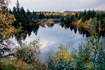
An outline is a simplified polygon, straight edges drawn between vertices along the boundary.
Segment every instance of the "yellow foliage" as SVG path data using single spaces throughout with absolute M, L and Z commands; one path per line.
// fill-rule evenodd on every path
M 91 21 L 94 19 L 90 18 Z
M 92 63 L 90 61 L 89 63 L 87 62 L 84 64 L 88 66 L 87 69 L 87 70 L 91 70 L 92 68 Z
M 85 24 L 90 25 L 90 23 L 87 19 L 85 22 Z
M 48 13 L 46 13 L 45 16 L 50 14 Z
M 0 34 L 4 36 L 4 39 L 8 39 L 9 37 L 13 35 L 14 32 L 16 32 L 16 28 L 15 30 L 14 26 L 12 26 L 12 23 L 16 20 L 14 16 L 15 15 L 12 15 L 7 12 L 5 13 L 0 13 L 0 29 L 2 28 L 2 30 L 0 30 L 0 33 Z
M 55 56 L 52 58 L 55 59 L 62 60 L 68 62 L 69 62 L 71 58 L 71 54 L 69 52 L 67 47 L 61 46 L 59 50 L 57 51 Z
M 73 12 L 74 13 L 70 13 L 73 15 L 77 14 Z
M 78 24 L 81 24 L 82 23 L 82 19 L 81 18 L 78 22 Z
M 64 13 L 64 17 L 65 16 L 69 13 Z

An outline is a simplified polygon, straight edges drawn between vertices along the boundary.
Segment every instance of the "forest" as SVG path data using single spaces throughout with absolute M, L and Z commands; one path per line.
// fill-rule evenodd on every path
M 3 70 L 105 70 L 105 41 L 104 36 L 102 39 L 101 37 L 98 33 L 98 32 L 103 31 L 105 31 L 105 11 L 95 11 L 94 9 L 92 10 L 89 9 L 88 11 L 86 10 L 78 12 L 75 12 L 77 11 L 66 13 L 62 12 L 42 12 L 44 11 L 36 12 L 37 11 L 30 12 L 30 10 L 25 11 L 24 7 L 20 7 L 19 4 L 18 0 L 17 0 L 16 7 L 13 7 L 13 10 L 9 9 L 8 8 L 9 0 L 0 0 L 0 69 Z M 25 39 L 27 34 L 31 35 L 31 31 L 35 31 L 34 32 L 37 36 L 37 32 L 39 28 L 39 26 L 41 26 L 44 24 L 48 25 L 49 27 L 54 26 L 52 25 L 56 23 L 55 22 L 61 23 L 61 26 L 65 25 L 66 27 L 70 25 L 67 24 L 70 24 L 83 27 L 86 28 L 87 26 L 90 37 L 87 37 L 86 42 L 87 43 L 83 43 L 79 44 L 78 48 L 79 50 L 74 49 L 70 53 L 68 49 L 70 45 L 68 43 L 65 47 L 65 45 L 60 45 L 60 46 L 57 51 L 58 52 L 54 52 L 54 56 L 50 54 L 46 62 L 41 60 L 38 55 L 41 54 L 40 48 L 41 44 L 40 43 L 40 39 L 38 38 L 28 44 L 24 43 L 22 43 L 21 39 Z M 11 47 L 15 47 L 15 44 L 10 41 L 9 40 L 10 37 L 13 37 L 14 35 L 19 44 L 20 45 L 13 50 Z M 29 29 L 29 30 L 27 29 L 28 27 Z

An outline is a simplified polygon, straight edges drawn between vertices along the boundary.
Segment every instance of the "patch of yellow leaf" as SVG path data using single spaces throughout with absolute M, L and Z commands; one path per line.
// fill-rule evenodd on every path
M 71 58 L 71 54 L 69 52 L 67 47 L 65 47 L 62 45 L 56 53 L 56 55 L 52 58 L 55 59 L 62 60 L 64 63 L 64 61 L 69 62 Z
M 0 30 L 0 34 L 4 37 L 1 39 L 8 39 L 9 37 L 14 35 L 14 32 L 15 34 L 17 30 L 16 30 L 14 26 L 12 26 L 12 23 L 16 20 L 14 15 L 11 14 L 7 12 L 3 13 L 1 11 L 0 16 L 0 29 L 3 29 L 1 30 Z

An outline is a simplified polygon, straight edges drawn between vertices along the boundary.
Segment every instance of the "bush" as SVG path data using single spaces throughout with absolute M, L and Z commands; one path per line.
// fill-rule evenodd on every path
M 4 58 L 5 59 L 0 59 L 0 69 L 3 70 L 26 70 L 31 68 L 29 64 L 26 63 L 21 60 L 16 61 L 18 60 L 12 60 Z
M 29 63 L 36 62 L 34 61 L 38 58 L 38 54 L 40 54 L 40 52 L 39 48 L 41 45 L 39 43 L 39 39 L 36 40 L 32 42 L 30 42 L 27 46 L 25 43 L 21 45 L 19 46 L 21 47 L 16 48 L 16 51 L 15 56 L 18 58 L 16 59 L 21 59 L 26 62 Z
M 98 23 L 97 19 L 93 19 L 93 21 L 90 20 L 90 25 L 91 25 L 90 29 L 91 37 L 86 39 L 86 43 L 84 44 L 80 44 L 79 49 L 78 51 L 73 50 L 72 53 L 72 58 L 73 58 L 76 69 L 81 69 L 94 70 L 98 70 L 96 69 L 100 70 L 104 70 L 105 68 L 105 55 L 104 57 L 105 53 L 105 49 L 104 51 L 105 48 L 104 41 L 101 39 L 100 38 L 96 32 L 95 29 L 97 27 L 94 27 L 98 25 L 101 23 Z
M 58 70 L 65 69 L 63 70 L 69 69 L 73 69 L 72 59 L 71 61 L 72 58 L 70 57 L 73 56 L 69 53 L 68 48 L 69 48 L 68 44 L 65 48 L 62 44 L 59 48 L 59 49 L 55 54 L 55 56 L 49 55 L 49 57 L 47 63 L 49 69 Z
M 78 22 L 78 24 L 81 24 L 82 23 L 82 19 L 81 18 Z
M 8 59 L 10 58 L 6 59 L 8 58 L 1 58 L 0 61 L 0 69 L 3 70 L 48 70 L 48 68 L 44 65 L 45 64 L 41 62 L 38 56 L 39 53 L 40 55 L 40 51 L 39 48 L 41 45 L 40 46 L 39 42 L 40 44 L 39 39 L 35 40 L 34 41 L 29 43 L 28 45 L 24 43 L 19 46 L 21 47 L 16 48 L 16 52 L 14 54 L 16 55 L 12 57 L 14 58 Z
M 85 43 L 81 43 L 79 46 L 79 50 L 75 50 L 75 48 L 71 53 L 71 55 L 68 51 L 68 48 L 63 46 L 59 47 L 59 49 L 55 54 L 55 56 L 51 56 L 51 54 L 48 59 L 47 64 L 49 69 L 58 70 L 105 70 L 105 44 L 104 40 L 100 38 L 98 34 L 96 32 L 96 26 L 101 24 L 99 22 L 99 20 L 98 22 L 96 18 L 92 19 L 94 20 L 89 20 L 90 24 L 89 22 L 90 26 L 90 31 L 91 37 L 90 37 L 86 39 L 86 43 L 84 44 Z
M 44 23 L 45 21 L 45 19 L 43 19 L 37 23 L 41 24 L 39 23 Z
M 48 18 L 47 23 L 52 24 L 54 24 L 54 21 L 50 19 L 49 20 Z

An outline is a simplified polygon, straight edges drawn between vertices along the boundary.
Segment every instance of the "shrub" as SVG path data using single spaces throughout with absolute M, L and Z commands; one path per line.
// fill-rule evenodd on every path
M 69 69 L 73 69 L 73 63 L 72 65 L 71 55 L 68 50 L 69 46 L 68 48 L 68 44 L 65 48 L 62 44 L 59 48 L 59 49 L 55 54 L 55 56 L 49 55 L 49 57 L 47 63 L 49 69 L 58 70 L 59 70 L 63 69 L 61 70 L 66 69 L 64 70 Z
M 93 21 L 90 20 L 90 25 L 91 25 L 90 29 L 91 37 L 90 37 L 86 39 L 86 43 L 84 44 L 80 44 L 79 49 L 78 51 L 73 50 L 72 53 L 72 58 L 73 58 L 76 69 L 81 69 L 94 70 L 98 70 L 96 69 L 100 70 L 104 70 L 105 68 L 105 55 L 104 57 L 105 53 L 105 49 L 104 51 L 105 48 L 104 41 L 100 38 L 96 32 L 95 28 L 97 27 L 94 27 L 98 25 L 101 23 L 98 23 L 97 19 L 93 19 Z
M 54 24 L 54 21 L 50 19 L 49 20 L 48 18 L 47 23 L 52 24 Z
M 37 23 L 41 24 L 39 23 L 44 23 L 45 21 L 45 19 L 43 19 Z
M 78 24 L 81 24 L 82 23 L 82 19 L 81 18 L 78 22 Z
M 71 54 L 67 52 L 68 48 L 66 48 L 63 46 L 59 47 L 59 49 L 55 54 L 55 56 L 52 56 L 50 55 L 48 60 L 47 63 L 49 69 L 58 70 L 105 70 L 105 43 L 103 39 L 99 37 L 99 36 L 96 32 L 96 26 L 101 24 L 99 22 L 99 20 L 98 22 L 96 18 L 92 19 L 94 20 L 89 20 L 90 24 L 90 31 L 91 37 L 90 37 L 86 39 L 86 43 L 81 43 L 79 46 L 79 50 L 75 50 L 75 48 L 71 53 Z M 99 25 L 99 29 L 100 31 L 100 27 Z
M 16 59 L 21 59 L 26 62 L 29 63 L 35 62 L 36 58 L 37 59 L 39 53 L 40 55 L 40 51 L 39 48 L 41 45 L 39 43 L 39 39 L 35 40 L 34 41 L 29 43 L 28 45 L 24 43 L 25 44 L 20 45 L 20 47 L 16 48 L 16 51 L 15 56 L 18 58 Z
M 3 70 L 48 70 L 48 68 L 44 65 L 45 64 L 41 62 L 38 56 L 39 53 L 40 55 L 40 51 L 39 48 L 41 45 L 40 46 L 39 42 L 40 44 L 39 39 L 35 40 L 34 41 L 29 43 L 28 45 L 24 43 L 19 46 L 21 47 L 16 48 L 16 52 L 14 54 L 16 55 L 12 58 L 14 59 L 1 58 L 0 61 L 0 69 Z
M 3 70 L 26 70 L 31 68 L 29 64 L 26 63 L 21 60 L 16 61 L 18 60 L 12 60 L 5 58 L 4 59 L 0 59 L 0 69 Z

